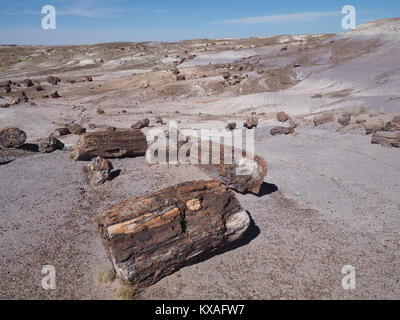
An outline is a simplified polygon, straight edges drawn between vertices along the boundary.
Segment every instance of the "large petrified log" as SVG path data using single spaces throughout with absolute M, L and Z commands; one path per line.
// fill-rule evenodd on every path
M 117 130 L 119 131 L 114 131 L 92 132 L 81 135 L 73 151 L 70 155 L 70 158 L 74 160 L 90 160 L 95 157 L 100 156 L 106 158 L 128 157 L 143 156 L 145 155 L 147 147 L 147 143 L 145 135 L 139 130 Z
M 218 250 L 225 248 L 228 244 L 242 237 L 251 222 L 248 215 L 241 207 L 233 192 L 219 182 L 215 181 L 198 181 L 182 183 L 154 193 L 118 203 L 107 208 L 95 218 L 95 222 L 100 232 L 107 252 L 119 277 L 126 280 L 134 280 L 145 286 L 153 284 L 168 275 L 187 265 L 205 259 Z
M 191 136 L 187 136 L 178 130 L 174 129 L 169 132 L 165 132 L 166 137 L 161 137 L 154 143 L 151 142 L 146 154 L 146 158 L 149 164 L 167 164 L 171 165 L 186 164 L 190 164 L 195 166 L 206 173 L 212 178 L 220 181 L 224 184 L 237 191 L 243 193 L 249 193 L 258 194 L 261 188 L 265 176 L 267 172 L 267 164 L 263 158 L 251 152 L 242 150 L 232 146 L 232 139 L 225 144 L 218 143 L 209 137 L 204 139 Z M 243 138 L 239 135 L 240 139 Z
M 397 131 L 392 132 L 381 131 L 377 132 L 373 135 L 371 143 L 374 144 L 379 144 L 386 147 L 400 147 L 400 132 L 395 132 Z

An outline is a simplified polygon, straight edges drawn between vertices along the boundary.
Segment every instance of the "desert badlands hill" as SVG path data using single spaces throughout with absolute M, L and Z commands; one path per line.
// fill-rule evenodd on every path
M 252 229 L 241 245 L 184 268 L 139 291 L 136 299 L 321 299 L 400 298 L 400 150 L 396 144 L 371 144 L 371 134 L 366 134 L 371 123 L 373 132 L 400 132 L 400 18 L 370 22 L 346 33 L 267 37 L 245 39 L 197 40 L 176 42 L 112 43 L 83 46 L 54 47 L 32 46 L 0 46 L 0 128 L 15 127 L 22 129 L 27 135 L 26 144 L 17 148 L 0 148 L 0 298 L 22 299 L 119 299 L 120 280 L 99 281 L 99 274 L 111 267 L 92 219 L 108 205 L 186 181 L 211 179 L 205 173 L 190 165 L 148 165 L 144 157 L 110 159 L 119 175 L 99 186 L 91 187 L 84 185 L 82 168 L 88 161 L 73 162 L 68 156 L 80 137 L 76 134 L 61 135 L 64 149 L 48 153 L 36 152 L 35 144 L 56 129 L 78 124 L 89 132 L 130 128 L 135 122 L 147 118 L 151 122 L 141 130 L 145 133 L 153 127 L 168 128 L 169 121 L 177 121 L 179 129 L 211 129 L 224 131 L 228 122 L 236 122 L 238 131 L 247 117 L 257 118 L 258 124 L 255 129 L 255 152 L 269 164 L 260 195 L 235 193 L 243 208 L 247 210 L 253 222 Z M 43 265 L 52 265 L 56 268 L 57 288 L 45 291 L 41 286 Z M 342 289 L 342 267 L 352 265 L 356 271 L 356 290 Z M 271 135 L 269 130 L 278 126 L 292 129 L 281 135 Z M 278 122 L 277 112 L 284 112 L 291 118 L 285 122 Z

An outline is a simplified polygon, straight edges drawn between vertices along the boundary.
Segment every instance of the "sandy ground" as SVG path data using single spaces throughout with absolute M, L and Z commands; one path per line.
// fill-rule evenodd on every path
M 400 299 L 400 183 L 399 148 L 390 149 L 371 144 L 357 120 L 382 119 L 387 121 L 400 112 L 400 97 L 397 89 L 400 81 L 398 20 L 386 20 L 363 26 L 357 31 L 338 35 L 292 36 L 234 40 L 201 40 L 167 44 L 153 43 L 122 43 L 60 48 L 28 47 L 12 49 L 21 54 L 21 62 L 1 60 L 0 81 L 9 79 L 16 82 L 28 78 L 41 83 L 45 91 L 37 92 L 31 87 L 13 85 L 11 93 L 0 95 L 0 105 L 24 90 L 31 101 L 0 109 L 0 127 L 16 126 L 26 131 L 31 144 L 64 124 L 78 123 L 87 128 L 91 122 L 101 131 L 109 125 L 127 129 L 137 120 L 148 117 L 152 126 L 159 126 L 155 121 L 157 116 L 177 121 L 180 129 L 223 129 L 228 121 L 235 121 L 240 125 L 252 112 L 256 112 L 260 123 L 255 132 L 255 152 L 268 161 L 268 173 L 260 196 L 236 194 L 243 208 L 249 212 L 254 223 L 240 245 L 200 263 L 182 269 L 139 293 L 138 299 L 393 299 Z M 49 154 L 13 150 L 0 168 L 0 299 L 118 299 L 119 281 L 99 285 L 96 280 L 99 270 L 111 268 L 92 220 L 108 204 L 185 181 L 208 178 L 205 174 L 189 166 L 148 166 L 144 157 L 112 160 L 113 166 L 121 174 L 98 188 L 89 189 L 84 186 L 81 169 L 86 162 L 73 163 L 68 157 L 69 149 L 76 143 L 77 135 L 62 137 L 67 149 Z M 268 131 L 278 124 L 275 113 L 284 110 L 299 124 L 294 135 L 271 137 Z M 352 124 L 344 129 L 336 122 L 314 128 L 311 120 L 314 116 L 330 110 L 336 118 L 344 112 L 353 112 Z M 41 289 L 41 270 L 44 265 L 53 265 L 56 269 L 56 290 Z M 341 270 L 346 264 L 356 267 L 357 287 L 351 291 L 343 290 Z M 228 72 L 243 76 L 239 85 L 225 84 L 221 74 Z M 183 56 L 187 59 L 176 66 L 186 77 L 186 81 L 176 81 L 171 71 Z M 50 74 L 61 77 L 61 83 L 55 87 L 44 80 Z M 41 98 L 56 90 L 62 95 L 59 99 Z M 81 82 L 87 73 L 93 77 L 93 82 Z M 149 88 L 141 88 L 142 81 L 149 81 Z M 101 116 L 95 111 L 100 107 L 105 111 Z M 66 79 L 76 79 L 76 84 L 67 83 Z M 311 98 L 318 92 L 323 98 Z M 251 71 L 246 69 L 249 64 L 255 68 Z

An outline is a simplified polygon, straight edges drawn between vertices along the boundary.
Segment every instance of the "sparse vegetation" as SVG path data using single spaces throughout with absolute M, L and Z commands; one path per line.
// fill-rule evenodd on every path
M 134 300 L 137 295 L 138 295 L 139 291 L 139 284 L 136 282 L 130 282 L 126 281 L 128 282 L 124 282 L 118 292 L 118 296 L 123 300 Z
M 110 268 L 106 268 L 99 270 L 97 274 L 97 280 L 98 284 L 108 283 L 109 282 L 113 281 L 116 277 L 114 270 L 113 270 Z

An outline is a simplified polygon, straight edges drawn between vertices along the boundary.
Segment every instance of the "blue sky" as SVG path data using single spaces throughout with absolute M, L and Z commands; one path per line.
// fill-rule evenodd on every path
M 66 44 L 85 44 L 116 41 L 174 41 L 186 39 L 205 38 L 213 39 L 226 37 L 239 38 L 285 34 L 328 33 L 341 32 L 341 8 L 345 5 L 353 5 L 357 11 L 357 25 L 372 20 L 393 17 L 400 17 L 400 0 L 349 0 L 345 1 L 335 0 L 280 0 L 157 0 L 37 0 L 0 0 L 0 43 L 61 45 Z M 43 16 L 40 9 L 45 5 L 53 5 L 57 11 L 56 30 L 42 30 L 41 23 Z

